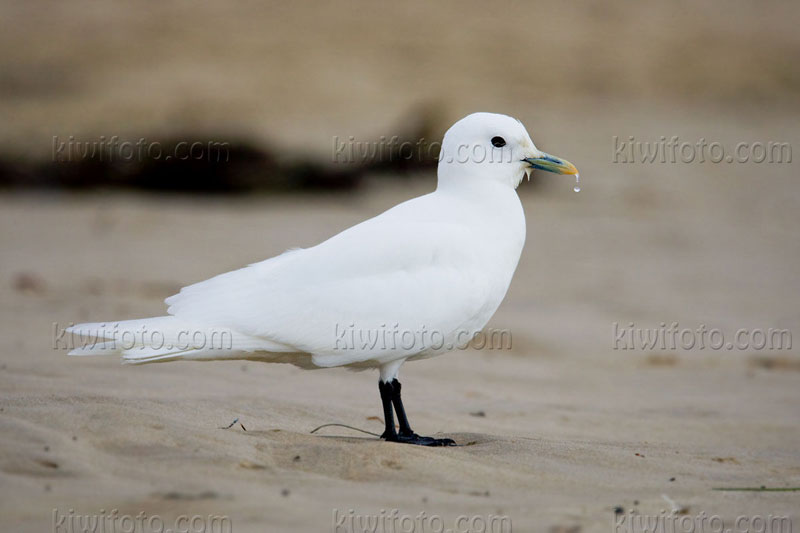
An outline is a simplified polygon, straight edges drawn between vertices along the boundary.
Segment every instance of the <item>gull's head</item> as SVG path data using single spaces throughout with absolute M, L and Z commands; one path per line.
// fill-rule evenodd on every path
M 533 168 L 561 174 L 578 174 L 575 166 L 567 161 L 543 152 L 537 149 L 522 123 L 518 120 L 505 115 L 481 112 L 468 115 L 457 122 L 444 134 L 438 167 L 439 183 L 451 183 L 466 180 L 480 180 L 500 182 L 514 188 L 518 186 L 525 176 L 530 177 Z

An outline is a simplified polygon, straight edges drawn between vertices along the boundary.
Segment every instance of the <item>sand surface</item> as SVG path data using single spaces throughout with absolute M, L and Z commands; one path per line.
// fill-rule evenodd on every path
M 162 315 L 162 300 L 183 285 L 281 252 L 292 246 L 307 246 L 403 200 L 433 188 L 433 174 L 412 181 L 372 182 L 355 194 L 230 198 L 130 195 L 5 195 L 0 198 L 0 334 L 0 519 L 3 531 L 51 531 L 53 510 L 88 514 L 116 508 L 122 513 L 228 515 L 235 531 L 331 531 L 333 510 L 377 515 L 382 508 L 416 516 L 423 511 L 453 520 L 460 515 L 508 515 L 515 531 L 609 531 L 616 506 L 651 515 L 674 504 L 690 514 L 719 514 L 730 528 L 740 515 L 787 515 L 798 521 L 798 492 L 713 492 L 714 487 L 800 486 L 800 365 L 796 350 L 613 350 L 612 322 L 656 328 L 660 322 L 721 328 L 729 335 L 738 328 L 789 328 L 800 343 L 797 165 L 722 164 L 628 165 L 611 163 L 611 136 L 680 134 L 686 138 L 797 140 L 796 120 L 789 116 L 757 114 L 713 121 L 700 110 L 633 110 L 618 106 L 595 112 L 592 123 L 579 127 L 581 109 L 541 118 L 531 129 L 549 132 L 540 147 L 574 161 L 583 173 L 584 191 L 575 195 L 568 179 L 540 175 L 520 189 L 528 220 L 528 243 L 508 297 L 489 326 L 513 332 L 511 351 L 464 351 L 404 366 L 402 374 L 407 409 L 417 432 L 451 436 L 465 447 L 430 449 L 384 443 L 337 427 L 309 434 L 319 424 L 340 422 L 380 432 L 377 374 L 327 370 L 308 372 L 286 366 L 239 362 L 122 366 L 116 358 L 69 358 L 53 345 L 53 323 Z M 245 427 L 219 428 L 237 417 Z

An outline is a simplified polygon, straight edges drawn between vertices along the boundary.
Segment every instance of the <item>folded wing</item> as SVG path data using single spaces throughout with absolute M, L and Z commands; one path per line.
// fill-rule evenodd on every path
M 186 322 L 231 328 L 243 334 L 270 340 L 316 356 L 327 365 L 344 364 L 371 359 L 396 357 L 398 353 L 414 354 L 420 351 L 419 339 L 412 347 L 408 336 L 401 346 L 396 334 L 391 346 L 361 342 L 365 331 L 436 331 L 445 335 L 470 324 L 483 311 L 492 283 L 476 266 L 481 263 L 472 259 L 471 234 L 463 225 L 404 215 L 402 204 L 380 216 L 353 227 L 313 248 L 289 251 L 279 256 L 187 287 L 166 300 L 170 314 Z M 354 331 L 354 336 L 343 339 L 342 331 Z

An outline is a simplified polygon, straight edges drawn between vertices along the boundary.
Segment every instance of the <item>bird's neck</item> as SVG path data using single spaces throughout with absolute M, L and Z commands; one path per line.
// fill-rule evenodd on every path
M 525 238 L 525 221 L 524 212 L 517 192 L 513 187 L 498 181 L 476 179 L 467 177 L 460 180 L 439 177 L 437 189 L 435 194 L 449 198 L 453 200 L 470 224 L 494 234 L 498 239 L 502 238 L 512 241 L 514 246 L 522 246 Z
M 524 170 L 518 165 L 512 165 L 504 163 L 477 165 L 479 164 L 467 164 L 455 165 L 446 161 L 440 161 L 437 171 L 439 188 L 468 188 L 472 190 L 489 190 L 495 187 L 511 189 L 516 189 L 524 177 Z
M 461 175 L 443 174 L 440 173 L 437 186 L 437 190 L 445 193 L 483 198 L 487 196 L 492 197 L 517 197 L 515 188 L 519 183 L 519 178 L 509 176 L 508 179 L 487 179 L 486 177 L 476 176 L 466 173 Z

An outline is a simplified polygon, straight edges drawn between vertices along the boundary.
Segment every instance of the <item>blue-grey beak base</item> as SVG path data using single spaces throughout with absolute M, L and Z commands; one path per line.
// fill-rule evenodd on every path
M 548 154 L 543 154 L 539 157 L 526 158 L 522 160 L 530 165 L 532 168 L 560 174 L 577 174 L 577 168 L 570 162 Z

